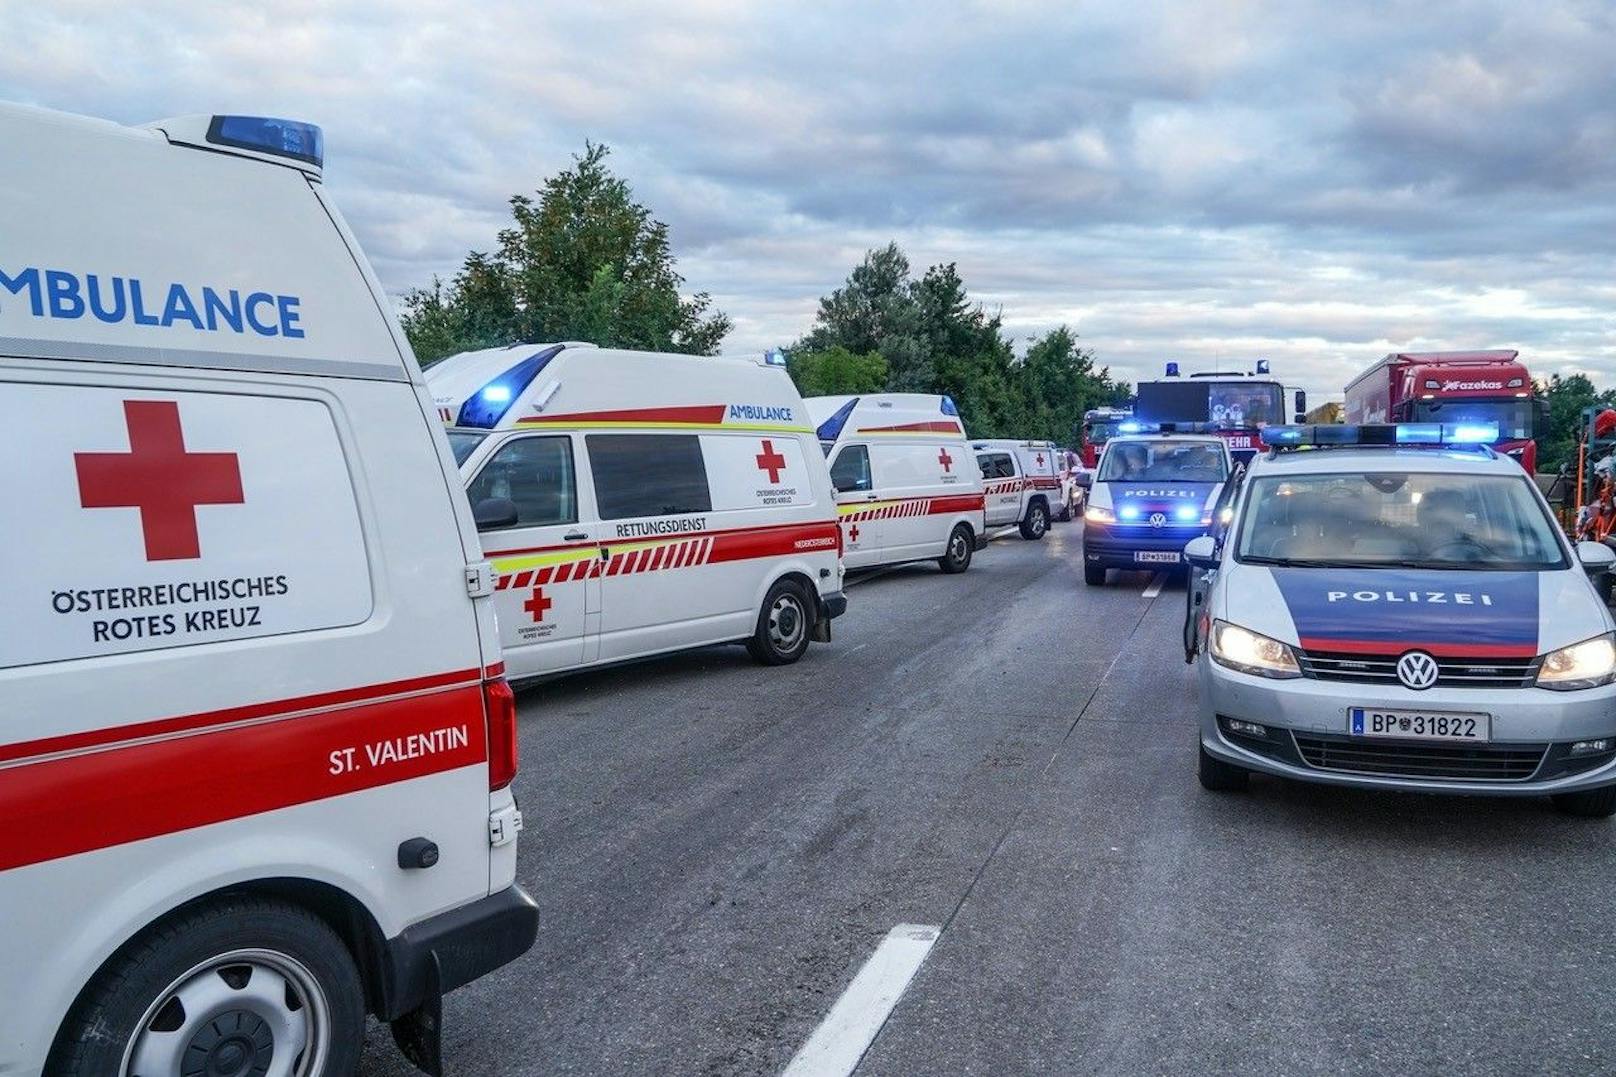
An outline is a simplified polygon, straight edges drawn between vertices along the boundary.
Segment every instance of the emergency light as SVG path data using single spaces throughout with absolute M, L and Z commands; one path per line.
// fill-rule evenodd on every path
M 838 437 L 847 420 L 859 402 L 859 397 L 853 397 L 830 417 L 820 424 L 816 431 L 816 437 L 823 442 L 834 442 Z
M 1209 434 L 1217 432 L 1215 424 L 1203 422 L 1155 422 L 1132 420 L 1119 424 L 1118 429 L 1120 433 L 1128 434 L 1141 433 L 1186 434 Z
M 940 408 L 943 414 L 957 417 L 959 414 L 957 407 L 951 397 L 946 394 L 942 396 Z
M 563 350 L 564 345 L 556 345 L 535 353 L 502 373 L 466 399 L 460 409 L 456 423 L 460 427 L 491 429 L 503 418 L 513 402 L 532 382 L 554 356 Z
M 1180 376 L 1180 370 L 1179 363 L 1175 362 L 1168 362 L 1166 365 L 1166 377 L 1176 377 Z
M 1270 362 L 1265 359 L 1260 359 L 1256 361 L 1256 374 L 1261 375 L 1268 375 L 1270 372 Z
M 321 128 L 314 124 L 267 117 L 239 116 L 213 116 L 206 137 L 210 143 L 295 159 L 319 167 L 323 167 L 323 134 Z
M 764 352 L 764 360 L 766 365 L 785 367 L 787 364 L 787 354 L 782 348 L 773 348 Z
M 1259 434 L 1264 444 L 1273 449 L 1340 446 L 1468 446 L 1489 444 L 1498 440 L 1499 430 L 1497 424 L 1473 423 L 1442 424 L 1436 423 L 1409 423 L 1405 424 L 1342 424 L 1274 425 L 1262 429 Z

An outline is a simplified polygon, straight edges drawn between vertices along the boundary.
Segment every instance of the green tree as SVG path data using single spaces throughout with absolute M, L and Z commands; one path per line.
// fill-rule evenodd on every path
M 879 352 L 855 354 L 838 344 L 820 352 L 791 352 L 788 356 L 788 371 L 803 397 L 844 395 L 878 392 L 886 389 L 889 373 L 888 364 Z
M 1539 381 L 1538 390 L 1549 402 L 1548 428 L 1538 443 L 1538 468 L 1540 472 L 1554 473 L 1567 464 L 1575 469 L 1577 449 L 1582 433 L 1582 417 L 1585 409 L 1592 407 L 1616 407 L 1616 388 L 1600 392 L 1586 375 L 1577 374 L 1563 377 L 1555 373 L 1546 381 Z
M 1064 325 L 1030 341 L 1019 371 L 1032 409 L 1027 436 L 1053 440 L 1063 444 L 1074 444 L 1085 412 L 1096 407 L 1122 406 L 1130 395 L 1128 384 L 1113 381 L 1108 368 L 1096 369 L 1094 353 L 1079 346 L 1077 335 Z
M 404 297 L 403 325 L 419 359 L 425 364 L 457 351 L 529 341 L 586 340 L 603 346 L 712 354 L 732 326 L 728 316 L 713 310 L 706 292 L 686 297 L 680 291 L 684 281 L 675 268 L 667 226 L 634 200 L 630 186 L 605 165 L 609 147 L 590 143 L 571 167 L 547 179 L 534 198 L 520 194 L 510 199 L 514 225 L 499 232 L 496 252 L 472 252 L 447 287 L 439 280 Z

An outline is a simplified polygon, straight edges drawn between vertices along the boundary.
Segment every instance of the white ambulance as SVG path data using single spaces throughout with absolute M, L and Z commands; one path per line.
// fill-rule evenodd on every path
M 805 402 L 830 469 L 841 523 L 844 561 L 848 569 L 935 558 L 945 573 L 966 571 L 974 553 L 987 543 L 982 479 L 954 401 L 947 396 L 890 393 L 809 398 Z
M 1023 539 L 1041 540 L 1047 532 L 1052 518 L 1070 519 L 1071 512 L 1064 493 L 1061 473 L 1064 463 L 1061 452 L 1052 442 L 1008 439 L 974 441 L 972 445 L 983 479 L 987 527 L 1017 526 Z
M 499 667 L 489 573 L 423 381 L 383 293 L 321 186 L 321 133 L 309 125 L 237 116 L 189 117 L 135 129 L 13 106 L 0 112 L 0 456 L 0 504 L 0 836 L 0 1075 L 351 1074 L 359 1061 L 367 1012 L 393 1023 L 395 1037 L 418 1066 L 436 1067 L 441 994 L 521 955 L 536 937 L 537 909 L 514 881 L 519 815 L 509 786 L 516 766 L 515 704 Z
M 486 554 L 496 571 L 496 608 L 509 677 L 527 678 L 717 643 L 743 640 L 758 662 L 781 665 L 799 659 L 811 639 L 830 640 L 830 620 L 844 612 L 835 497 L 801 399 L 784 368 L 767 358 L 724 358 L 601 349 L 585 344 L 530 344 L 457 354 L 430 367 L 426 378 L 462 473 Z

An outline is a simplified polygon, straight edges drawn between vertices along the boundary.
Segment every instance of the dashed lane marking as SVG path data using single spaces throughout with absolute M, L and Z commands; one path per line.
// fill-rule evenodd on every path
M 1142 597 L 1146 599 L 1154 599 L 1160 595 L 1167 580 L 1167 573 L 1158 571 L 1144 591 Z

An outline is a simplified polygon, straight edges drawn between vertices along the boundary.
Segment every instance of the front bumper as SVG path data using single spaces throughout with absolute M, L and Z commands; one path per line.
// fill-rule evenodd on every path
M 1571 757 L 1572 742 L 1616 737 L 1616 686 L 1562 693 L 1536 688 L 1512 689 L 1437 688 L 1417 693 L 1397 685 L 1350 683 L 1309 678 L 1275 680 L 1228 670 L 1204 655 L 1200 662 L 1200 729 L 1203 748 L 1219 758 L 1249 769 L 1301 780 L 1348 786 L 1488 795 L 1538 795 L 1576 791 L 1616 784 L 1616 751 Z M 1481 713 L 1492 715 L 1492 740 L 1485 746 L 1454 745 L 1449 742 L 1349 737 L 1348 707 Z M 1267 740 L 1231 733 L 1219 718 L 1257 723 L 1271 730 Z
M 1207 527 L 1199 526 L 1154 528 L 1148 525 L 1108 525 L 1085 521 L 1083 539 L 1084 559 L 1088 563 L 1120 568 L 1139 567 L 1150 563 L 1136 561 L 1135 552 L 1162 553 L 1170 552 L 1181 556 L 1185 545 L 1194 538 L 1209 533 Z
M 534 944 L 539 922 L 537 903 L 518 885 L 513 886 L 413 925 L 385 943 L 381 962 L 378 1016 L 385 1021 L 396 1020 L 440 994 L 445 994 L 520 957 Z

